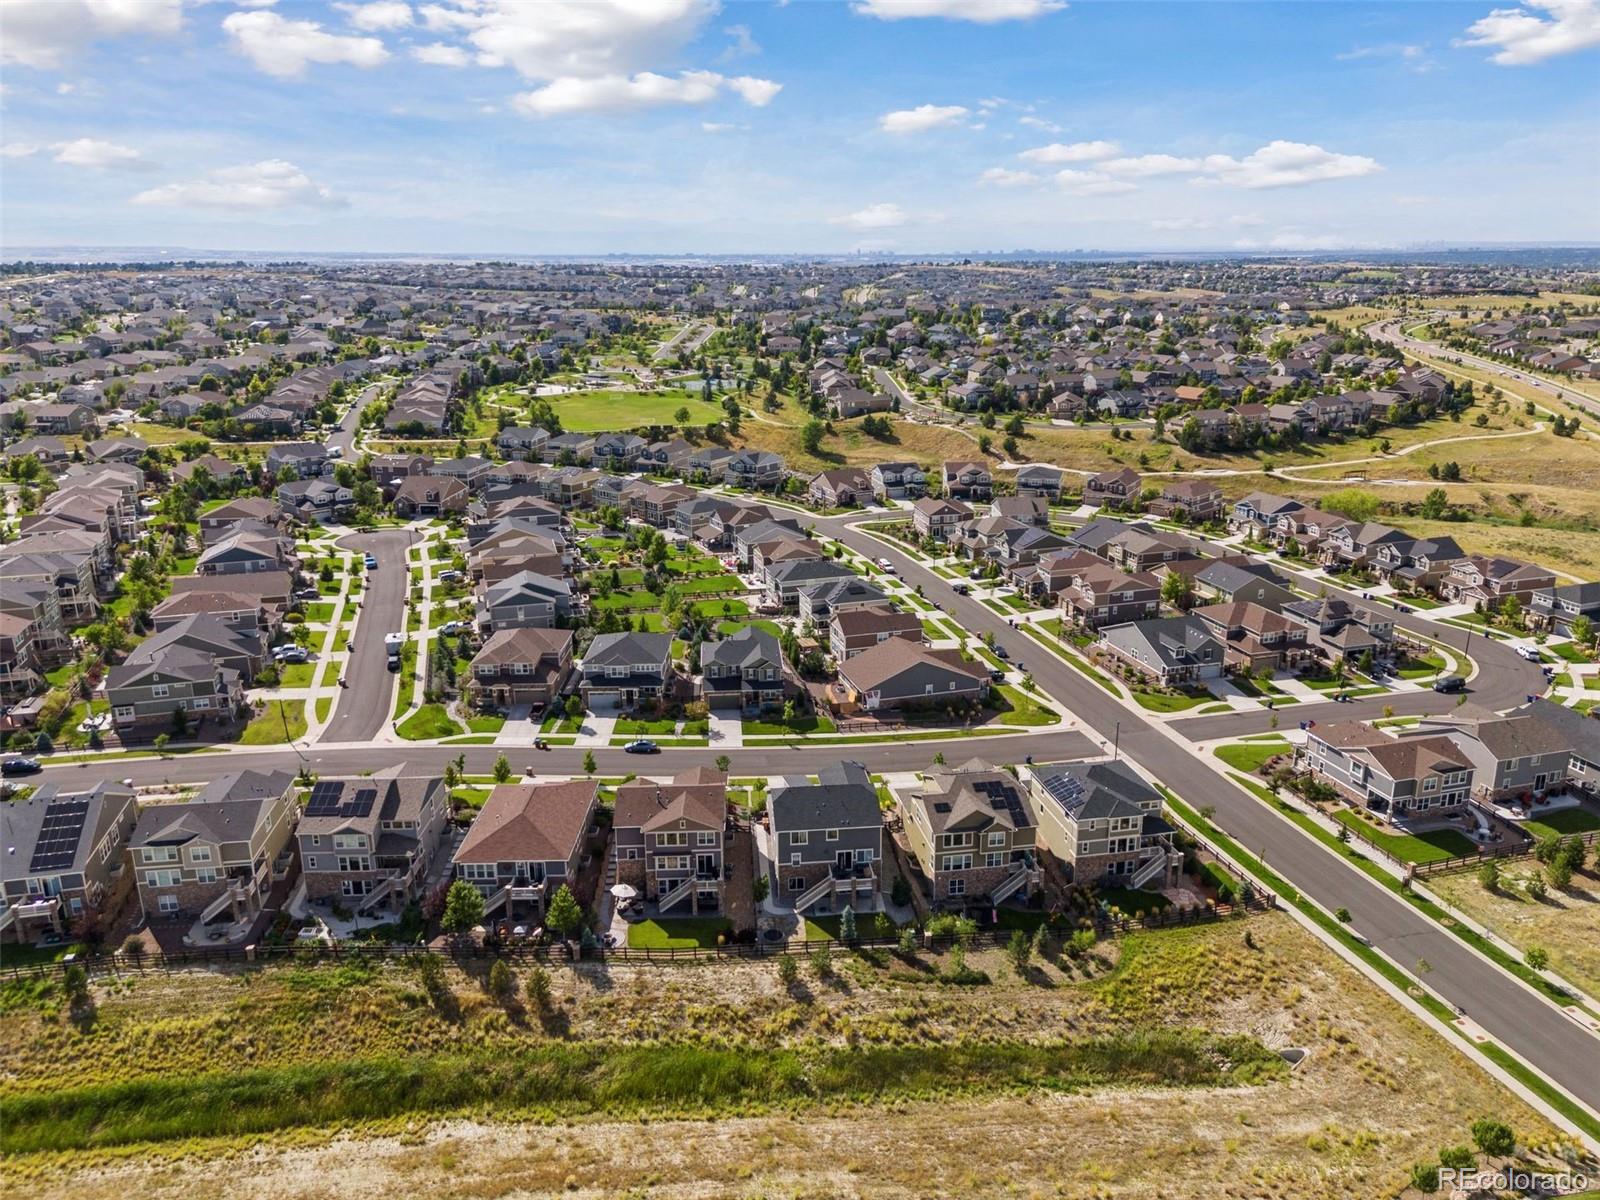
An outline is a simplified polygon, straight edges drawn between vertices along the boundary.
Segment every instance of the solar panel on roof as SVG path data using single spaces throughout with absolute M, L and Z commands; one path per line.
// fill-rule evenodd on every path
M 47 806 L 30 864 L 30 872 L 60 870 L 72 866 L 90 805 L 87 799 L 52 802 Z
M 313 788 L 307 804 L 306 815 L 311 816 L 333 815 L 337 812 L 339 799 L 343 790 L 342 784 L 334 781 L 319 781 Z
M 357 790 L 351 802 L 345 815 L 363 817 L 370 815 L 377 796 L 376 788 L 364 787 Z

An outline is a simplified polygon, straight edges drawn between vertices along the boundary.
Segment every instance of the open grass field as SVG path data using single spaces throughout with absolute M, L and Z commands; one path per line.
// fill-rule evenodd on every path
M 1473 871 L 1445 873 L 1428 879 L 1428 887 L 1445 900 L 1524 952 L 1537 945 L 1549 952 L 1551 969 L 1592 996 L 1600 994 L 1600 885 L 1593 874 L 1576 874 L 1571 888 L 1564 892 L 1549 887 L 1543 900 L 1533 898 L 1526 891 L 1527 882 L 1540 869 L 1534 861 L 1523 861 L 1503 865 L 1500 887 L 1493 893 L 1484 890 Z
M 676 424 L 675 415 L 680 408 L 687 408 L 691 415 L 691 424 L 700 425 L 722 419 L 721 404 L 709 402 L 681 389 L 663 389 L 655 392 L 633 392 L 618 390 L 585 391 L 548 398 L 560 419 L 564 430 L 571 432 L 595 432 L 628 430 L 643 426 Z
M 1297 1200 L 1398 1194 L 1410 1164 L 1464 1140 L 1471 1120 L 1493 1114 L 1538 1145 L 1554 1136 L 1545 1124 L 1280 914 L 1238 923 L 1134 937 L 1015 977 L 995 950 L 969 956 L 994 982 L 962 988 L 938 982 L 941 958 L 837 955 L 826 979 L 806 963 L 791 994 L 771 963 L 553 969 L 551 1006 L 542 1014 L 488 997 L 481 980 L 448 969 L 444 991 L 429 996 L 410 967 L 281 967 L 251 975 L 142 975 L 94 987 L 92 1019 L 69 1020 L 59 995 L 8 994 L 0 1046 L 10 1073 L 0 1088 L 0 1175 L 9 1190 L 33 1197 L 210 1199 L 249 1190 L 296 1200 L 358 1190 L 480 1196 L 967 1196 L 996 1194 L 1179 1198 L 1227 1194 Z M 1309 1051 L 1292 1075 L 1270 1053 L 1290 1046 Z
M 274 700 L 267 702 L 265 708 L 249 722 L 241 734 L 239 743 L 245 745 L 282 745 L 304 736 L 307 730 L 304 700 Z

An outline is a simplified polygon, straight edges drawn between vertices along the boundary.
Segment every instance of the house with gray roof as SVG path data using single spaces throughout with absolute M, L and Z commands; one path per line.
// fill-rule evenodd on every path
M 738 708 L 750 714 L 782 705 L 786 696 L 800 690 L 786 668 L 778 638 L 772 633 L 755 625 L 746 625 L 730 635 L 715 642 L 703 642 L 700 647 L 701 679 L 701 698 L 712 708 Z
M 884 840 L 883 822 L 876 789 L 866 768 L 858 762 L 848 761 L 821 766 L 814 781 L 806 776 L 781 776 L 768 782 L 767 805 L 770 834 L 770 896 L 797 912 L 838 913 L 849 905 L 857 914 L 875 910 L 880 906 L 879 886 Z
M 586 706 L 593 711 L 634 707 L 644 703 L 652 703 L 673 695 L 677 682 L 671 656 L 672 634 L 627 632 L 597 635 L 582 658 L 582 693 Z
M 1193 617 L 1181 616 L 1110 625 L 1101 629 L 1098 645 L 1151 681 L 1163 687 L 1179 687 L 1219 677 L 1223 668 L 1223 647 L 1203 622 Z
M 307 897 L 314 903 L 340 903 L 358 913 L 398 914 L 422 895 L 443 846 L 451 808 L 449 791 L 441 777 L 414 773 L 403 762 L 358 779 L 319 780 L 313 788 L 295 834 Z
M 80 790 L 50 780 L 40 784 L 28 799 L 0 803 L 0 943 L 37 944 L 45 938 L 66 938 L 74 921 L 92 912 L 114 914 L 132 881 L 124 868 L 124 848 L 137 823 L 138 811 L 133 789 L 105 781 Z
M 1162 796 L 1124 760 L 1022 767 L 1020 773 L 1039 818 L 1039 843 L 1058 859 L 1074 883 L 1133 888 L 1160 888 L 1175 885 L 1184 857 L 1173 845 L 1173 827 L 1162 818 Z

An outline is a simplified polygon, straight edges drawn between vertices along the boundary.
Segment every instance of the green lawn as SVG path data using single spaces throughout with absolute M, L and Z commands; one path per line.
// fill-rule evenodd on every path
M 307 622 L 324 624 L 332 622 L 335 606 L 332 602 L 313 602 L 305 605 L 304 615 Z
M 313 680 L 313 675 L 316 669 L 316 664 L 308 662 L 284 664 L 279 670 L 281 687 L 311 687 Z
M 665 918 L 657 920 L 645 920 L 630 924 L 628 931 L 628 947 L 636 949 L 682 949 L 717 946 L 717 934 L 731 931 L 731 923 L 724 918 Z
M 1342 808 L 1333 813 L 1336 820 L 1362 835 L 1370 841 L 1400 860 L 1420 864 L 1473 854 L 1476 850 L 1475 844 L 1464 835 L 1454 830 L 1447 829 L 1415 834 L 1394 834 L 1381 831 L 1353 810 Z
M 600 389 L 548 397 L 561 421 L 562 428 L 569 432 L 603 432 L 629 430 L 649 425 L 673 425 L 679 409 L 688 408 L 691 423 L 701 425 L 722 419 L 724 415 L 720 406 L 678 389 L 664 389 L 654 392 L 634 392 Z
M 499 733 L 506 722 L 504 717 L 493 715 L 477 715 L 469 718 L 467 723 L 470 731 L 474 733 Z
M 836 732 L 836 727 L 832 720 L 824 716 L 799 716 L 790 721 L 772 717 L 764 719 L 745 719 L 742 723 L 743 734 L 753 736 L 776 736 Z
M 1225 745 L 1215 748 L 1214 755 L 1240 772 L 1253 773 L 1260 769 L 1268 760 L 1290 750 L 1289 744 L 1283 738 L 1246 744 Z
M 701 594 L 738 593 L 744 591 L 745 585 L 734 575 L 721 573 L 674 580 L 673 585 L 686 595 Z
M 696 615 L 708 618 L 734 618 L 747 616 L 750 610 L 746 602 L 740 599 L 706 599 L 694 602 L 692 608 Z
M 1443 656 L 1435 651 L 1431 651 L 1421 657 L 1411 656 L 1404 660 L 1403 664 L 1397 667 L 1396 673 L 1400 678 L 1410 680 L 1423 678 L 1440 673 L 1446 669 L 1447 664 Z
M 1058 723 L 1060 718 L 1057 713 L 1041 705 L 1021 688 L 1008 685 L 999 685 L 993 690 L 1006 707 L 997 706 L 999 713 L 998 720 L 1001 724 L 1015 726 L 1043 726 Z
M 332 697 L 322 697 L 315 700 L 315 713 L 316 719 L 319 723 L 327 720 L 332 707 Z
M 641 736 L 668 735 L 676 733 L 676 721 L 672 719 L 659 719 L 649 720 L 626 718 L 617 720 L 614 732 L 619 735 Z
M 1600 818 L 1586 808 L 1568 808 L 1551 812 L 1537 818 L 1522 822 L 1523 827 L 1534 839 L 1541 839 L 1552 834 L 1565 835 L 1589 832 L 1600 828 Z
M 1594 662 L 1594 656 L 1571 642 L 1562 642 L 1548 645 L 1543 648 L 1571 663 L 1580 664 Z
M 754 627 L 765 631 L 776 637 L 781 635 L 781 628 L 776 622 L 765 619 L 743 620 L 730 620 L 719 621 L 716 628 L 719 636 L 726 637 L 731 635 L 746 627 Z
M 1170 901 L 1161 894 L 1147 891 L 1113 887 L 1096 887 L 1096 897 L 1109 906 L 1117 908 L 1125 914 L 1138 915 L 1148 912 L 1160 911 L 1170 906 Z
M 268 702 L 263 712 L 251 720 L 242 733 L 239 742 L 244 745 L 280 745 L 304 736 L 307 729 L 304 700 L 275 700 Z
M 1184 711 L 1195 706 L 1216 699 L 1208 692 L 1201 689 L 1198 693 L 1186 692 L 1171 694 L 1135 690 L 1132 695 L 1141 707 L 1150 711 L 1166 713 Z
M 449 716 L 443 705 L 433 703 L 423 705 L 401 724 L 398 731 L 401 737 L 410 740 L 425 740 L 457 735 L 463 732 L 459 724 Z

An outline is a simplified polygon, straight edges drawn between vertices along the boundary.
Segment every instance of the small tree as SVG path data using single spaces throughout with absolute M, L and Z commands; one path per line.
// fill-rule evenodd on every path
M 492 770 L 493 776 L 497 783 L 507 783 L 512 777 L 512 768 L 506 755 L 502 753 L 497 756 Z
M 1549 960 L 1548 952 L 1542 947 L 1538 946 L 1532 946 L 1526 951 L 1525 960 L 1530 968 L 1536 971 L 1542 971 L 1548 966 Z
M 714 761 L 716 769 L 721 772 L 726 773 L 731 765 L 731 759 L 727 754 L 722 754 L 717 756 Z
M 545 1012 L 549 1007 L 551 995 L 551 985 L 549 972 L 541 965 L 535 964 L 530 970 L 524 981 L 524 994 L 527 1001 L 537 1012 Z
M 1488 1118 L 1484 1118 L 1474 1122 L 1470 1128 L 1471 1136 L 1474 1144 L 1481 1153 L 1491 1157 L 1501 1158 L 1510 1156 L 1515 1152 L 1516 1140 L 1512 1128 L 1502 1122 Z
M 1546 885 L 1543 876 L 1535 873 L 1527 882 L 1525 886 L 1526 893 L 1532 899 L 1538 902 L 1544 901 L 1548 894 Z
M 824 942 L 811 953 L 811 965 L 813 972 L 819 980 L 826 980 L 833 974 L 832 955 L 831 950 L 828 944 Z
M 784 954 L 777 959 L 778 978 L 786 990 L 792 990 L 798 982 L 799 974 L 799 969 L 797 961 L 792 955 Z
M 597 766 L 595 757 L 592 751 L 586 751 L 583 761 L 583 769 L 586 775 L 594 775 Z
M 515 981 L 509 968 L 504 960 L 496 958 L 488 974 L 487 983 L 490 994 L 503 1001 L 513 995 L 515 990 Z
M 1007 957 L 1019 978 L 1025 978 L 1032 959 L 1033 949 L 1032 941 L 1025 931 L 1018 929 L 1013 932 L 1006 948 Z
M 1339 922 L 1344 923 L 1350 923 L 1352 920 L 1352 916 L 1348 908 L 1341 906 L 1336 910 L 1334 915 Z
M 856 917 L 852 907 L 848 905 L 841 911 L 840 922 L 840 940 L 847 942 L 853 942 L 857 939 Z
M 563 883 L 557 890 L 550 902 L 545 919 L 547 926 L 564 938 L 568 938 L 579 929 L 583 921 L 583 912 L 568 886 Z
M 1568 860 L 1563 857 L 1559 857 L 1545 867 L 1545 871 L 1550 884 L 1558 890 L 1565 891 L 1571 884 L 1573 872 Z
M 1411 1166 L 1410 1177 L 1411 1186 L 1420 1192 L 1431 1194 L 1437 1191 L 1439 1186 L 1439 1168 L 1437 1163 L 1418 1163 Z
M 463 879 L 452 883 L 446 897 L 441 925 L 447 932 L 457 935 L 463 935 L 482 923 L 484 913 L 484 898 L 477 888 Z
M 1477 878 L 1480 885 L 1484 890 L 1492 893 L 1498 891 L 1500 884 L 1500 870 L 1498 862 L 1492 858 L 1482 864 L 1477 873 Z
M 583 710 L 582 702 L 580 698 L 576 693 L 568 697 L 565 704 L 565 713 L 568 718 L 575 719 L 581 717 Z
M 167 749 L 170 742 L 170 737 L 167 733 L 162 733 L 157 735 L 154 741 L 154 748 L 158 754 L 164 754 Z
M 1476 1165 L 1476 1156 L 1470 1147 L 1458 1145 L 1441 1148 L 1439 1155 L 1439 1161 L 1441 1166 L 1460 1171 L 1473 1169 Z

